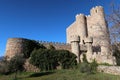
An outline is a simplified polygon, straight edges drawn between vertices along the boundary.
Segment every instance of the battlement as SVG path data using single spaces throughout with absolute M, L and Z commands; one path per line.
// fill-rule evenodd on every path
M 83 19 L 84 20 L 86 18 L 84 14 L 77 14 L 76 17 L 76 22 L 78 20 L 82 20 Z
M 100 13 L 104 14 L 104 11 L 102 6 L 95 6 L 97 7 L 93 7 L 90 11 L 91 16 L 92 15 L 97 14 L 102 14 Z
M 39 40 L 41 41 L 37 41 L 41 44 L 45 44 L 58 45 L 70 45 L 70 44 L 62 42 L 55 42 L 45 41 Z
M 70 38 L 71 42 L 80 42 L 80 37 L 77 35 L 74 35 L 70 36 L 71 40 Z

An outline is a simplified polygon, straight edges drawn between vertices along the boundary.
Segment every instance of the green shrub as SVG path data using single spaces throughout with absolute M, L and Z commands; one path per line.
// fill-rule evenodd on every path
M 86 54 L 83 54 L 83 62 L 88 63 L 86 56 Z
M 113 56 L 115 56 L 117 65 L 120 66 L 120 51 L 117 46 L 113 46 L 116 47 L 112 49 L 114 49 L 113 52 Z
M 84 62 L 80 63 L 80 72 L 85 73 L 89 73 L 90 74 L 98 72 L 97 71 L 97 67 L 98 65 L 96 61 L 95 60 L 95 59 L 90 63 L 89 64 L 86 58 L 86 57 L 85 53 L 83 57 L 83 61 Z
M 91 73 L 96 73 L 97 71 L 98 64 L 95 59 L 91 62 L 93 63 L 90 63 L 91 71 Z
M 76 66 L 76 56 L 72 53 L 68 52 L 70 51 L 64 50 L 60 50 L 46 49 L 38 49 L 37 51 L 37 49 L 33 51 L 30 58 L 30 63 L 39 68 L 43 71 L 44 69 L 46 71 L 56 69 L 58 65 L 59 67 L 59 65 L 64 69 L 72 68 L 75 64 Z
M 32 51 L 36 48 L 37 49 L 42 48 L 40 49 L 45 49 L 47 48 L 38 42 L 34 40 L 29 40 L 24 43 L 25 44 L 24 49 L 25 47 L 24 56 L 27 58 L 29 58 Z
M 9 66 L 9 65 L 8 61 L 4 60 L 0 61 L 0 74 L 2 74 L 6 75 L 10 73 Z
M 16 55 L 10 59 L 9 64 L 9 68 L 10 72 L 12 72 L 23 71 L 24 69 L 23 64 L 24 66 L 25 58 L 24 60 L 23 55 Z
M 89 73 L 90 71 L 90 65 L 88 63 L 84 62 L 80 64 L 80 72 L 83 73 Z
M 76 57 L 77 59 L 76 55 L 66 50 L 57 50 L 57 58 L 59 62 L 60 65 L 61 63 L 61 67 L 64 69 L 72 68 L 76 65 L 77 65 Z

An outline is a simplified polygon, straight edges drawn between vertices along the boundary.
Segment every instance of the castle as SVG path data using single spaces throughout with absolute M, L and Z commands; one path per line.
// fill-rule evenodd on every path
M 52 44 L 57 49 L 63 49 L 68 50 L 76 54 L 77 58 L 77 63 L 82 62 L 83 54 L 86 54 L 86 57 L 89 62 L 91 62 L 95 59 L 98 63 L 108 63 L 114 65 L 116 64 L 115 59 L 112 55 L 112 52 L 110 50 L 110 41 L 108 28 L 107 21 L 106 23 L 103 7 L 99 6 L 96 6 L 90 10 L 90 15 L 86 16 L 83 14 L 77 14 L 76 16 L 76 20 L 66 29 L 67 39 L 67 44 L 63 44 L 46 42 L 39 42 L 42 44 L 46 46 L 48 46 L 48 44 Z M 11 57 L 15 55 L 17 53 L 24 53 L 25 49 L 25 42 L 29 41 L 27 39 L 19 38 L 10 38 L 7 43 L 6 50 L 6 55 L 7 57 Z

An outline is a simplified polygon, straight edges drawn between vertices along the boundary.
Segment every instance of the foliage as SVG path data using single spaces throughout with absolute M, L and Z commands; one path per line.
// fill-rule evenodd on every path
M 76 56 L 68 51 L 66 50 L 57 50 L 43 49 L 37 49 L 39 50 L 35 49 L 32 53 L 31 55 L 30 62 L 32 64 L 35 66 L 37 66 L 41 70 L 43 70 L 41 71 L 46 70 L 46 71 L 56 69 L 59 64 L 63 69 L 72 68 L 76 63 Z
M 120 51 L 117 45 L 116 47 L 114 44 L 113 51 L 113 56 L 115 56 L 117 65 L 120 66 Z
M 107 21 L 108 21 L 110 25 L 109 24 L 110 31 L 110 35 L 112 43 L 120 42 L 120 7 L 118 3 L 118 6 L 116 2 L 116 4 L 112 3 L 110 9 L 110 11 L 107 17 Z
M 39 67 L 37 68 L 41 68 L 39 69 L 43 71 L 44 70 L 49 70 L 53 69 L 56 64 L 55 60 L 56 61 L 55 59 L 54 61 L 55 57 L 53 54 L 53 51 L 46 49 L 37 49 L 39 50 L 35 49 L 32 53 L 30 59 L 30 63 L 33 64 L 33 65 Z M 51 53 L 51 54 L 50 55 L 50 53 Z
M 22 55 L 16 55 L 10 59 L 9 64 L 9 68 L 11 72 L 23 71 L 25 69 L 23 67 L 25 59 L 24 59 Z
M 90 63 L 91 71 L 91 73 L 96 73 L 97 71 L 98 64 L 95 59 L 91 62 L 93 63 Z
M 76 55 L 66 50 L 57 50 L 57 58 L 59 63 L 63 69 L 73 68 L 76 64 L 77 66 Z
M 0 74 L 2 74 L 6 75 L 10 73 L 9 68 L 9 62 L 8 61 L 4 59 L 5 60 L 0 61 Z
M 23 68 L 24 60 L 25 60 L 22 55 L 16 55 L 9 60 L 9 61 L 4 58 L 0 63 L 0 73 L 3 74 L 7 75 L 14 72 L 17 73 L 17 71 L 22 71 L 25 69 Z M 15 74 L 15 76 L 16 76 L 16 75 Z
M 86 58 L 86 55 L 84 53 L 83 57 L 83 61 L 80 65 L 80 72 L 85 73 L 91 74 L 92 73 L 96 73 L 97 71 L 97 67 L 98 65 L 96 61 L 95 60 L 95 59 L 90 63 L 89 64 Z
M 88 63 L 86 56 L 86 54 L 83 54 L 83 62 Z
M 24 49 L 25 48 L 24 56 L 27 58 L 29 58 L 32 51 L 36 48 L 36 49 L 43 48 L 41 49 L 46 49 L 46 47 L 45 47 L 41 44 L 38 42 L 34 40 L 29 40 L 24 43 L 25 45 Z

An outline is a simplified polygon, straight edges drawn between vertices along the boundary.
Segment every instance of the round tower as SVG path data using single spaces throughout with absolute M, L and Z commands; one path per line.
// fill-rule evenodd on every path
M 76 16 L 76 22 L 77 30 L 77 34 L 80 36 L 81 40 L 80 44 L 84 44 L 83 41 L 84 43 L 84 39 L 87 35 L 87 28 L 86 19 L 85 15 L 81 14 L 77 15 Z
M 5 56 L 8 58 L 6 59 L 10 59 L 14 56 L 18 54 L 21 54 L 25 52 L 26 50 L 25 45 L 26 47 L 26 41 L 27 43 L 28 39 L 20 38 L 9 38 L 7 41 L 6 49 Z
M 79 64 L 80 60 L 80 48 L 79 44 L 80 40 L 79 36 L 75 35 L 71 36 L 71 47 L 72 51 L 77 57 L 77 59 L 76 59 Z
M 89 25 L 88 29 L 90 34 L 89 35 L 93 37 L 94 43 L 93 41 L 93 46 L 100 46 L 101 50 L 101 55 L 111 54 L 109 53 L 110 49 L 110 44 L 109 46 L 110 42 L 110 38 L 109 35 L 108 28 L 105 18 L 104 10 L 102 6 L 97 6 L 93 8 L 92 8 L 90 12 L 91 14 L 91 21 L 88 21 L 89 23 L 88 27 Z

